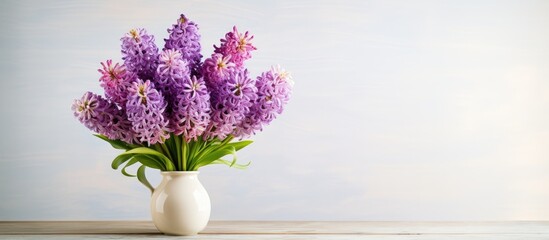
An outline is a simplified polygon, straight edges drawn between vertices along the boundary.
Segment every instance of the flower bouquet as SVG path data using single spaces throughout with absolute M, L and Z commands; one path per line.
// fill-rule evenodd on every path
M 110 143 L 114 148 L 126 150 L 113 160 L 112 167 L 116 169 L 123 165 L 122 172 L 125 176 L 136 177 L 146 186 L 152 189 L 145 176 L 144 171 L 146 167 L 167 171 L 195 171 L 204 166 L 212 164 L 225 164 L 232 167 L 245 168 L 248 164 L 242 165 L 236 162 L 235 152 L 250 144 L 252 140 L 232 141 L 245 139 L 261 130 L 283 111 L 283 106 L 288 102 L 293 83 L 288 73 L 279 67 L 273 67 L 252 80 L 244 64 L 256 49 L 251 42 L 254 37 L 247 32 L 241 34 L 236 27 L 226 34 L 219 47 L 214 45 L 214 53 L 202 62 L 200 38 L 197 25 L 182 14 L 168 31 L 169 35 L 161 52 L 155 43 L 154 36 L 147 33 L 146 29 L 133 29 L 122 37 L 122 64 L 108 60 L 102 64 L 100 83 L 105 92 L 105 97 L 87 91 L 81 98 L 74 101 L 72 108 L 77 119 L 91 130 L 99 134 L 95 135 Z M 130 174 L 125 169 L 135 164 L 141 164 L 136 175 Z M 229 155 L 233 156 L 231 160 L 221 159 Z
M 192 180 L 177 180 L 177 188 L 203 192 L 202 197 L 194 192 L 175 194 L 199 196 L 192 201 L 181 197 L 169 202 L 165 196 L 175 193 L 163 188 L 171 188 L 167 182 L 185 173 L 195 173 L 199 168 L 212 164 L 222 164 L 242 169 L 250 165 L 237 163 L 236 152 L 252 143 L 252 140 L 243 140 L 260 131 L 283 111 L 283 106 L 288 102 L 293 84 L 290 75 L 279 67 L 273 67 L 253 79 L 244 64 L 256 49 L 251 42 L 253 36 L 248 33 L 239 32 L 236 27 L 226 34 L 209 58 L 202 61 L 200 38 L 197 25 L 182 14 L 168 31 L 169 35 L 165 40 L 164 48 L 160 51 L 155 42 L 155 38 L 144 29 L 132 29 L 121 38 L 123 63 L 115 63 L 111 60 L 101 63 L 99 83 L 104 89 L 105 97 L 89 92 L 73 102 L 72 109 L 76 118 L 99 137 L 117 149 L 126 150 L 112 160 L 112 168 L 120 170 L 126 176 L 135 177 L 153 192 L 153 201 L 151 207 L 155 224 L 162 232 L 174 234 L 194 234 L 202 229 L 209 219 L 209 197 L 201 185 L 191 185 Z M 160 170 L 165 177 L 156 191 L 146 178 L 145 171 L 146 167 Z M 202 219 L 200 223 L 193 225 L 181 220 L 180 214 L 192 219 Z M 182 210 L 182 206 L 171 206 L 172 202 L 186 202 L 189 208 Z M 128 173 L 127 167 L 140 164 L 135 174 Z M 180 215 L 168 216 L 174 210 Z M 164 194 L 162 203 L 156 200 Z M 170 223 L 181 221 L 179 225 Z M 208 205 L 201 208 L 205 201 Z M 222 157 L 233 157 L 228 160 Z

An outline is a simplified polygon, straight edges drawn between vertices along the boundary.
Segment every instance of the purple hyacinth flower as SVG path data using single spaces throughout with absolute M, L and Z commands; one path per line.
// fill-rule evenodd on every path
M 218 53 L 214 53 L 211 57 L 205 60 L 202 66 L 202 75 L 211 82 L 217 82 L 221 81 L 227 77 L 228 77 L 231 72 L 235 71 L 236 65 L 230 61 L 231 56 L 224 56 Z
M 122 38 L 121 37 L 122 45 L 122 58 L 128 71 L 136 74 L 140 79 L 149 80 L 153 79 L 158 63 L 158 48 L 154 42 L 154 36 L 147 34 L 146 29 L 133 29 Z
M 206 130 L 210 120 L 210 96 L 203 79 L 194 76 L 190 79 L 184 81 L 182 89 L 178 89 L 180 94 L 177 94 L 173 102 L 170 123 L 171 123 L 170 127 L 176 135 L 183 135 L 185 140 L 188 142 L 195 140 Z
M 179 50 L 166 49 L 160 55 L 156 78 L 157 85 L 162 90 L 169 102 L 169 110 L 167 115 L 169 116 L 169 127 L 172 132 L 177 135 L 183 135 L 185 140 L 188 142 L 193 139 L 196 140 L 204 131 L 209 122 L 209 114 L 210 108 L 209 95 L 203 79 L 195 76 L 190 77 L 191 73 L 186 60 L 182 56 Z
M 184 59 L 181 53 L 177 50 L 168 49 L 161 52 L 159 58 L 159 64 L 156 73 L 155 80 L 155 84 L 157 88 L 161 90 L 165 97 L 169 97 L 171 103 L 171 97 L 177 95 L 178 93 L 177 89 L 183 88 L 183 84 L 189 81 L 191 73 L 188 64 L 187 60 Z
M 74 116 L 89 129 L 97 133 L 104 135 L 110 139 L 115 140 L 122 140 L 128 143 L 132 143 L 134 135 L 132 130 L 131 125 L 123 111 L 119 110 L 115 104 L 110 102 L 102 97 L 91 92 L 86 92 L 81 99 L 76 99 L 71 108 L 74 112 Z
M 126 106 L 126 112 L 131 123 L 133 131 L 136 133 L 136 137 L 142 142 L 146 142 L 150 144 L 162 143 L 169 138 L 168 127 L 167 129 L 168 122 L 164 116 L 164 112 L 167 105 L 161 93 L 157 91 L 149 80 L 145 81 L 138 79 L 128 90 L 128 100 Z
M 119 107 L 124 108 L 126 104 L 127 98 L 127 89 L 131 84 L 132 82 L 136 80 L 136 75 L 127 71 L 125 66 L 118 63 L 113 65 L 112 60 L 107 60 L 106 63 L 101 63 L 103 68 L 98 70 L 102 75 L 99 80 L 101 85 L 104 89 L 106 98 L 111 101 L 118 105 Z
M 176 24 L 173 25 L 172 28 L 168 29 L 169 37 L 165 41 L 165 45 L 164 50 L 169 49 L 178 50 L 182 54 L 183 58 L 188 61 L 190 69 L 195 70 L 199 65 L 202 56 L 200 53 L 201 50 L 199 29 L 197 25 L 193 22 L 188 20 L 182 13 Z
M 258 49 L 250 43 L 253 38 L 253 35 L 250 35 L 247 31 L 243 34 L 239 32 L 235 25 L 232 32 L 226 32 L 225 39 L 221 39 L 221 45 L 218 47 L 214 45 L 215 51 L 213 52 L 222 54 L 224 56 L 230 56 L 233 63 L 235 63 L 236 67 L 242 67 L 245 60 L 251 58 L 251 51 Z
M 268 71 L 261 74 L 256 80 L 257 94 L 257 98 L 246 117 L 239 125 L 236 129 L 234 135 L 241 138 L 245 138 L 262 130 L 263 127 L 267 125 L 276 118 L 277 114 L 281 114 L 285 105 L 289 100 L 291 92 L 293 86 L 293 82 L 289 73 L 277 66 Z
M 211 92 L 211 115 L 210 123 L 205 134 L 205 139 L 211 139 L 216 138 L 223 139 L 233 132 L 236 126 L 244 119 L 256 97 L 256 91 L 255 82 L 248 75 L 248 71 L 245 69 L 238 69 L 237 71 L 231 72 L 227 78 L 222 81 L 216 82 L 211 82 L 207 83 Z

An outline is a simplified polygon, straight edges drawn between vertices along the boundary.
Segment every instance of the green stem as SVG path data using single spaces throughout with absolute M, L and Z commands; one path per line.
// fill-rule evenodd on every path
M 212 140 L 203 140 L 203 143 L 200 149 L 199 150 L 201 151 L 207 148 L 212 144 L 218 140 L 216 139 Z
M 206 141 L 205 140 L 205 144 L 198 150 L 197 156 L 193 159 L 195 160 L 198 160 L 199 159 L 207 152 L 208 148 L 214 140 L 210 141 L 212 142 Z
M 167 157 L 173 162 L 174 162 L 169 150 L 168 149 L 166 146 L 166 144 L 159 144 L 165 152 L 165 156 L 167 153 Z
M 234 137 L 231 133 L 231 135 L 227 136 L 222 142 L 220 146 L 222 146 L 228 143 L 235 138 Z
M 155 150 L 165 155 L 166 155 L 160 146 L 159 145 L 161 144 L 156 143 L 158 144 L 151 145 L 154 147 L 154 151 Z
M 189 171 L 192 171 L 192 166 L 194 165 L 195 159 L 195 150 L 198 144 L 197 140 L 195 141 L 191 141 L 188 143 L 187 144 L 188 151 L 186 153 L 187 162 Z
M 187 171 L 187 157 L 188 145 L 184 138 L 181 142 L 182 150 L 182 161 L 183 171 Z
M 215 148 L 214 148 L 211 152 L 215 151 L 219 149 L 228 143 L 233 139 L 234 139 L 234 136 L 233 135 L 229 135 Z
M 216 140 L 206 141 L 206 142 L 205 146 L 201 149 L 199 150 L 198 154 L 194 159 L 198 160 L 199 159 L 206 155 L 219 149 L 231 141 L 234 137 L 233 135 L 229 135 L 218 145 L 216 146 L 211 149 L 209 149 L 210 147 Z
M 183 171 L 183 166 L 181 163 L 182 156 L 181 145 L 181 140 L 180 136 L 173 135 L 172 137 L 175 139 L 175 146 L 177 154 L 176 165 L 178 166 L 176 170 Z
M 201 146 L 202 145 L 201 138 L 196 139 L 198 140 L 192 142 L 191 151 L 191 155 L 190 155 L 191 157 L 189 158 L 194 159 L 196 157 L 197 151 Z
M 172 151 L 170 152 L 174 158 L 173 160 L 172 158 L 172 163 L 173 161 L 175 165 L 176 164 L 178 160 L 178 154 L 177 150 L 178 150 L 177 140 L 177 136 L 173 135 L 173 132 L 172 135 L 170 142 L 170 145 L 166 146 Z
M 173 150 L 172 143 L 173 140 L 171 135 L 170 138 L 166 139 L 163 144 L 160 144 L 164 152 L 168 152 L 164 155 L 169 158 L 172 163 L 174 163 L 174 165 L 177 169 L 177 166 L 172 158 L 173 154 L 172 148 Z
M 191 152 L 193 144 L 192 141 L 187 143 L 186 142 L 187 149 L 186 154 L 186 158 L 189 163 L 192 159 L 191 158 Z

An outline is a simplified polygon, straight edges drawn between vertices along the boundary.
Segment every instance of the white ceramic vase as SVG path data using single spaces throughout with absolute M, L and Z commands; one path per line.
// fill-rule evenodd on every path
M 161 173 L 163 178 L 159 186 L 153 192 L 151 202 L 151 212 L 153 221 L 158 230 L 165 234 L 172 235 L 195 235 L 206 227 L 210 217 L 211 205 L 209 196 L 203 186 L 198 179 L 199 171 L 166 171 Z

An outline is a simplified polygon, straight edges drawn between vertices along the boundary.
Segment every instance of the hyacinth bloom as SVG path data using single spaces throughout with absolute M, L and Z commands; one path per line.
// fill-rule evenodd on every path
M 251 40 L 253 39 L 253 35 L 250 35 L 247 31 L 243 34 L 239 32 L 235 25 L 232 32 L 228 32 L 225 36 L 225 39 L 221 39 L 221 45 L 218 47 L 214 45 L 215 51 L 213 52 L 222 54 L 224 56 L 230 56 L 231 61 L 238 67 L 242 67 L 245 60 L 251 58 L 251 51 L 256 50 L 256 47 L 251 44 Z
M 202 72 L 203 76 L 211 82 L 219 82 L 228 77 L 231 72 L 235 71 L 236 65 L 230 61 L 231 56 L 224 56 L 218 53 L 214 53 L 210 58 L 207 58 L 202 66 Z
M 165 41 L 165 45 L 164 50 L 169 49 L 178 50 L 182 55 L 183 59 L 187 60 L 191 69 L 196 69 L 200 63 L 202 56 L 200 53 L 201 49 L 200 40 L 200 35 L 198 32 L 198 25 L 191 21 L 189 21 L 182 13 L 176 24 L 175 24 L 168 30 L 169 36 Z
M 293 86 L 293 82 L 289 73 L 277 66 L 278 67 L 273 67 L 268 71 L 261 74 L 257 79 L 255 84 L 257 88 L 257 98 L 245 118 L 236 129 L 234 135 L 241 138 L 248 137 L 262 130 L 262 128 L 276 118 L 276 114 L 282 114 L 284 105 L 289 101 L 291 90 Z
M 157 86 L 161 89 L 165 97 L 169 102 L 169 109 L 167 114 L 169 121 L 169 129 L 176 135 L 183 135 L 184 140 L 187 142 L 194 140 L 203 133 L 209 122 L 210 117 L 209 114 L 210 109 L 209 94 L 206 88 L 204 80 L 195 76 L 190 77 L 191 73 L 187 62 L 178 50 L 166 49 L 160 55 L 156 78 Z
M 161 52 L 159 56 L 159 64 L 156 72 L 155 81 L 157 88 L 161 90 L 165 97 L 170 97 L 170 98 L 174 95 L 178 94 L 178 90 L 183 88 L 183 84 L 190 80 L 191 73 L 188 64 L 187 60 L 184 59 L 181 53 L 177 50 L 168 49 Z
M 207 90 L 204 80 L 195 76 L 185 81 L 182 88 L 173 101 L 172 111 L 170 120 L 171 122 L 171 128 L 175 135 L 180 135 L 184 136 L 184 141 L 189 142 L 195 140 L 206 130 L 210 120 L 210 96 Z
M 209 139 L 216 138 L 223 139 L 232 133 L 237 125 L 245 118 L 245 116 L 249 111 L 256 97 L 256 89 L 254 81 L 248 76 L 248 71 L 245 69 L 241 69 L 236 71 L 231 72 L 227 78 L 219 82 L 209 82 L 208 86 L 210 87 L 211 95 L 211 106 L 212 110 L 211 115 L 210 124 L 205 134 L 205 139 Z
M 153 79 L 158 63 L 158 48 L 154 42 L 154 36 L 147 34 L 146 29 L 132 29 L 121 39 L 122 43 L 122 59 L 124 60 L 124 64 L 129 72 L 137 74 L 140 79 L 149 80 Z
M 165 139 L 169 138 L 168 129 L 167 127 L 168 123 L 164 116 L 164 112 L 167 104 L 164 99 L 161 93 L 154 88 L 154 84 L 148 80 L 144 81 L 139 79 L 135 82 L 134 82 L 128 90 L 128 100 L 126 106 L 126 111 L 128 116 L 128 120 L 131 122 L 133 131 L 134 131 L 139 141 L 149 143 L 147 144 L 163 143 Z
M 116 105 L 98 95 L 94 94 L 90 92 L 86 92 L 81 99 L 76 99 L 71 107 L 76 118 L 88 128 L 93 131 L 103 135 L 113 140 L 122 140 L 132 144 L 133 141 L 133 133 L 131 130 L 131 124 L 127 119 L 123 111 L 119 110 Z
M 136 78 L 136 75 L 126 71 L 125 65 L 120 65 L 119 63 L 113 64 L 111 59 L 106 61 L 106 63 L 102 62 L 102 69 L 97 70 L 102 74 L 99 80 L 101 85 L 104 89 L 106 98 L 113 102 L 121 107 L 125 107 L 127 99 L 127 89 Z

